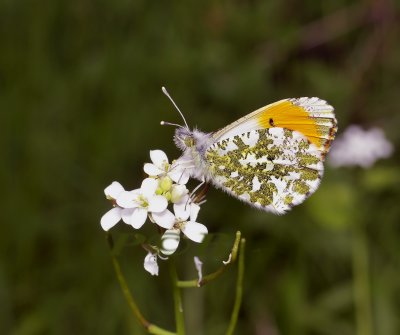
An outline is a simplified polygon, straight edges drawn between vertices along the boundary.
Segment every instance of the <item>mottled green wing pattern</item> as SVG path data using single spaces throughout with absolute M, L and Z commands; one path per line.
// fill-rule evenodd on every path
M 284 213 L 292 207 L 302 202 L 317 189 L 323 173 L 322 153 L 299 132 L 281 128 L 270 128 L 268 129 L 254 130 L 216 142 L 208 148 L 205 154 L 209 180 L 216 186 L 224 190 L 243 201 L 263 210 L 280 214 Z

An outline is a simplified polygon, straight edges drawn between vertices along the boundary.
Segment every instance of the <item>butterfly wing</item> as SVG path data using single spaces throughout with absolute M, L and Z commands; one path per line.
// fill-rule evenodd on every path
M 241 200 L 261 209 L 279 214 L 283 214 L 292 207 L 302 202 L 318 188 L 323 172 L 323 152 L 298 131 L 276 127 L 267 129 L 254 129 L 247 132 L 229 137 L 216 142 L 208 148 L 205 154 L 205 160 L 208 166 L 208 178 L 215 186 L 224 190 Z
M 285 99 L 265 106 L 247 115 L 218 131 L 213 134 L 214 140 L 219 141 L 246 133 L 252 130 L 259 130 L 277 127 L 299 132 L 305 136 L 321 152 L 323 157 L 328 152 L 330 145 L 334 138 L 337 130 L 337 122 L 335 118 L 333 107 L 323 100 L 315 97 L 311 98 L 304 97 L 300 98 Z
M 325 101 L 315 97 L 311 98 L 303 97 L 302 98 L 284 99 L 256 110 L 213 134 L 215 141 L 207 150 L 204 157 L 207 165 L 208 179 L 216 186 L 226 191 L 232 195 L 258 208 L 280 214 L 284 213 L 292 207 L 302 202 L 318 188 L 323 172 L 323 161 L 337 130 L 337 124 L 332 107 Z

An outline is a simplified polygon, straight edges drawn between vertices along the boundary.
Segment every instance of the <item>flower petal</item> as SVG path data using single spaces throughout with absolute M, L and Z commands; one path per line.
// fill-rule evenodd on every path
M 103 215 L 100 222 L 103 229 L 103 230 L 107 231 L 115 225 L 121 220 L 121 208 L 117 207 L 116 207 L 114 208 L 113 208 Z
M 168 202 L 166 198 L 164 196 L 160 195 L 156 195 L 149 198 L 148 199 L 148 208 L 149 212 L 156 213 L 158 213 L 164 211 L 167 207 L 168 206 Z
M 144 166 L 144 172 L 150 176 L 157 176 L 165 172 L 163 171 L 153 164 L 149 163 L 146 163 Z
M 200 206 L 198 204 L 192 203 L 190 205 L 190 221 L 196 221 L 198 214 L 200 210 Z
M 185 169 L 183 172 L 183 173 L 180 178 L 179 183 L 182 184 L 186 184 L 188 181 L 190 177 L 190 171 L 189 169 Z
M 166 255 L 170 255 L 174 253 L 178 247 L 180 240 L 180 233 L 179 229 L 170 229 L 165 232 L 161 238 L 161 252 Z
M 140 229 L 142 227 L 146 220 L 147 216 L 147 209 L 140 207 L 133 209 L 133 211 L 129 221 L 129 223 L 132 227 L 136 229 Z
M 138 195 L 138 191 L 140 190 L 136 190 L 132 191 L 124 191 L 120 193 L 116 199 L 117 204 L 121 207 L 124 208 L 134 208 L 139 206 L 139 205 L 136 201 Z
M 184 201 L 180 201 L 182 202 L 173 205 L 174 211 L 176 218 L 180 221 L 185 221 L 189 218 L 190 214 L 190 205 L 187 200 L 189 199 L 186 197 L 185 196 L 186 200 Z
M 124 191 L 124 189 L 120 183 L 115 181 L 103 190 L 107 198 L 116 199 L 120 193 Z
M 164 169 L 163 168 L 166 162 L 168 165 L 168 158 L 166 154 L 161 150 L 151 150 L 150 153 L 150 157 L 152 162 L 158 167 L 162 169 Z
M 131 217 L 133 213 L 134 209 L 135 208 L 123 208 L 121 211 L 121 215 L 122 219 L 126 224 L 130 224 Z
M 175 222 L 175 217 L 172 212 L 171 212 L 167 209 L 162 212 L 158 213 L 152 213 L 152 217 L 157 224 L 161 227 L 167 229 L 171 229 L 173 226 Z
M 180 167 L 175 167 L 170 170 L 170 172 L 168 172 L 168 176 L 175 182 L 179 184 L 186 184 L 188 181 L 190 176 L 190 172 L 189 169 L 184 168 Z
M 157 180 L 153 178 L 147 178 L 143 180 L 140 190 L 143 195 L 148 198 L 155 194 L 156 190 L 158 186 L 158 180 Z
M 149 272 L 152 275 L 158 275 L 159 269 L 157 262 L 157 255 L 150 252 L 149 252 L 145 258 L 144 262 L 144 266 L 145 270 Z
M 192 221 L 190 221 L 185 223 L 181 229 L 184 234 L 190 239 L 195 242 L 200 243 L 202 242 L 205 236 L 208 232 L 208 231 L 207 227 L 202 224 Z

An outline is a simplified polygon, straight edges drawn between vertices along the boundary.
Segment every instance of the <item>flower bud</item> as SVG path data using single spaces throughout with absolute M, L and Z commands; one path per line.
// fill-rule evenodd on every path
M 171 192 L 167 192 L 162 195 L 169 201 L 171 201 Z
M 171 197 L 171 201 L 172 203 L 176 203 L 180 202 L 185 195 L 188 194 L 188 191 L 185 185 L 174 185 L 172 186 Z
M 145 270 L 149 272 L 150 274 L 154 276 L 154 275 L 158 276 L 159 268 L 157 262 L 157 255 L 149 252 L 145 258 L 144 262 L 144 266 Z
M 159 187 L 160 186 L 162 190 L 166 192 L 170 190 L 172 186 L 172 179 L 169 177 L 167 176 L 160 179 Z

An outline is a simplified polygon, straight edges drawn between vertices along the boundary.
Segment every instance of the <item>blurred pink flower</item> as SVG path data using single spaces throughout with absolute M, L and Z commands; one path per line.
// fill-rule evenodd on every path
M 350 125 L 335 141 L 330 152 L 328 162 L 332 167 L 349 166 L 360 166 L 364 168 L 370 168 L 377 160 L 390 157 L 394 150 L 392 143 L 387 140 L 383 131 L 378 128 L 372 128 L 368 130 L 363 130 L 359 125 Z

